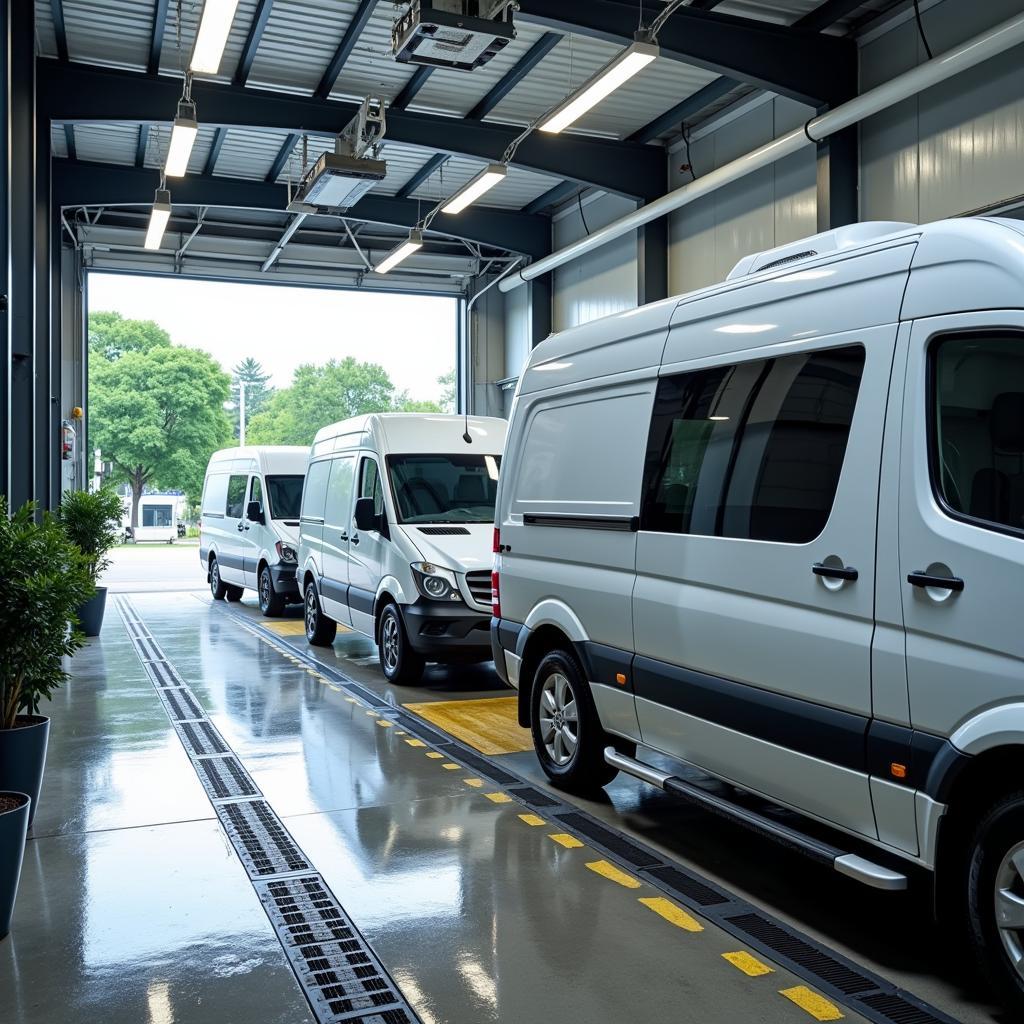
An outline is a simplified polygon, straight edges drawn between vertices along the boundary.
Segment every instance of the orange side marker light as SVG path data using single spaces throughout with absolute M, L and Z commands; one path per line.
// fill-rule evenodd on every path
M 620 685 L 625 685 L 627 682 L 627 676 L 623 673 L 616 673 L 616 682 Z
M 907 776 L 907 769 L 906 765 L 894 762 L 890 764 L 890 772 L 893 777 L 899 779 L 905 779 Z

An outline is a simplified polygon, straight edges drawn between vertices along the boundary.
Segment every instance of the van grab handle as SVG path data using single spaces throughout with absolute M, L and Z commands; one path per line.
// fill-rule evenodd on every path
M 812 571 L 815 575 L 826 578 L 850 581 L 856 581 L 859 576 L 858 570 L 852 567 L 843 567 L 831 566 L 821 563 L 817 563 L 812 566 Z

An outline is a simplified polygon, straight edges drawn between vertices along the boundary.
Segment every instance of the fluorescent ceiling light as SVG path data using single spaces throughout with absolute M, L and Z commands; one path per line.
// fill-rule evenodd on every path
M 398 246 L 375 268 L 375 272 L 383 275 L 388 273 L 398 265 L 423 247 L 422 232 L 414 229 L 410 234 L 409 238 Z
M 144 244 L 146 250 L 160 250 L 162 239 L 168 223 L 171 212 L 171 199 L 170 192 L 165 189 L 157 189 Z
M 460 213 L 486 193 L 507 178 L 508 170 L 504 164 L 490 164 L 446 202 L 440 212 L 447 214 L 456 214 Z
M 239 0 L 205 0 L 203 11 L 190 63 L 190 71 L 199 74 L 217 74 Z
M 659 47 L 653 43 L 636 41 L 623 51 L 571 96 L 546 116 L 539 126 L 539 130 L 550 133 L 559 133 L 572 124 L 656 59 L 659 54 Z
M 178 112 L 174 121 L 164 169 L 165 177 L 180 178 L 186 175 L 191 154 L 198 132 L 195 104 L 184 100 L 178 103 Z

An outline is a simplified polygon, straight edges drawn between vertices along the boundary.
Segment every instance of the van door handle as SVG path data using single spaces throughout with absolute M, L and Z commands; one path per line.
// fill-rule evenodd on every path
M 830 566 L 820 563 L 815 563 L 812 567 L 812 571 L 815 575 L 826 578 L 850 581 L 856 581 L 859 576 L 858 570 L 852 567 L 838 567 Z
M 351 542 L 354 546 L 359 544 L 359 538 L 357 534 L 354 534 L 351 538 Z
M 242 532 L 244 528 L 244 524 L 241 522 L 239 522 L 237 528 L 238 532 Z
M 348 541 L 349 537 L 347 533 L 344 532 L 339 535 L 340 540 L 344 541 Z
M 913 587 L 941 589 L 957 592 L 961 592 L 966 588 L 963 578 L 934 576 L 923 572 L 913 572 L 908 575 L 907 580 Z

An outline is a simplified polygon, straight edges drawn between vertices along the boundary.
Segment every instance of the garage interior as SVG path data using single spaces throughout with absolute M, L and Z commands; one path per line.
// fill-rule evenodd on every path
M 457 374 L 458 412 L 507 417 L 527 353 L 552 333 L 722 281 L 741 257 L 859 221 L 926 222 L 969 215 L 1020 216 L 1024 116 L 1024 44 L 1003 45 L 980 63 L 964 46 L 1023 14 L 1020 0 L 585 0 L 522 0 L 500 7 L 515 36 L 473 71 L 396 60 L 392 32 L 409 5 L 378 0 L 237 0 L 217 72 L 184 74 L 205 6 L 197 0 L 0 0 L 0 196 L 0 373 L 0 482 L 9 507 L 57 508 L 64 489 L 84 487 L 93 473 L 83 445 L 73 461 L 61 459 L 60 426 L 77 406 L 86 408 L 89 271 L 456 296 L 461 305 Z M 28 844 L 12 934 L 0 944 L 0 1022 L 115 1020 L 163 1024 L 240 1021 L 384 1024 L 534 1020 L 986 1022 L 1010 1020 L 933 930 L 926 898 L 870 890 L 623 776 L 599 802 L 554 791 L 533 758 L 529 737 L 486 717 L 511 696 L 488 666 L 430 670 L 418 688 L 391 687 L 377 669 L 373 643 L 345 629 L 327 652 L 306 646 L 300 613 L 269 623 L 251 601 L 214 605 L 197 566 L 196 592 L 129 594 L 112 599 L 101 637 L 77 655 L 54 702 L 46 780 Z M 537 125 L 663 14 L 656 60 L 559 135 Z M 303 202 L 306 170 L 351 145 L 387 170 L 344 210 Z M 162 177 L 182 100 L 197 126 L 184 177 Z M 495 165 L 500 181 L 459 214 L 439 210 Z M 965 63 L 917 82 L 907 74 L 945 53 Z M 171 204 L 158 246 L 146 246 L 155 208 Z M 894 93 L 858 108 L 858 98 L 898 80 Z M 411 240 L 416 246 L 385 274 L 379 268 Z

